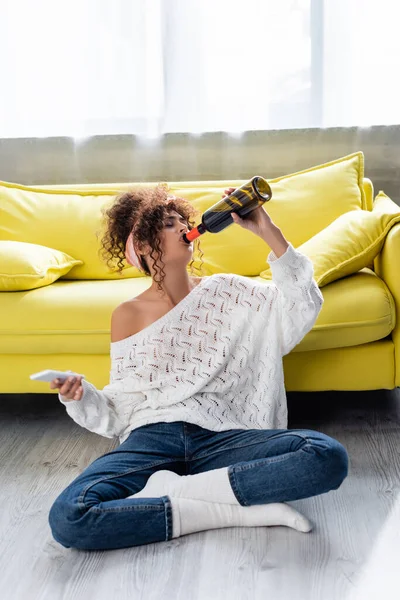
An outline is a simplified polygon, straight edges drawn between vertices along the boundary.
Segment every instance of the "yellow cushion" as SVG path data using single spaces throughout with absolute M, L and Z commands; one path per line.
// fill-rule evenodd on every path
M 0 182 L 0 205 L 3 210 L 0 226 L 0 239 L 9 239 L 40 244 L 58 249 L 82 260 L 83 264 L 72 269 L 63 279 L 116 279 L 142 276 L 134 267 L 127 267 L 120 275 L 109 270 L 98 254 L 101 239 L 96 239 L 96 232 L 101 232 L 101 208 L 112 203 L 116 194 L 138 184 L 105 184 L 28 187 L 14 184 Z M 344 212 L 357 209 L 368 209 L 363 182 L 364 161 L 362 151 L 300 172 L 269 180 L 274 198 L 264 206 L 296 248 L 328 225 Z M 218 272 L 231 272 L 251 276 L 258 275 L 266 266 L 265 262 L 270 249 L 261 239 L 237 225 L 233 225 L 218 234 L 205 233 L 199 240 L 204 253 L 202 274 L 207 275 Z M 220 199 L 226 187 L 241 185 L 245 180 L 169 183 L 170 191 L 193 202 L 199 212 L 199 220 L 202 213 Z M 200 267 L 200 259 L 196 256 L 195 266 Z M 268 176 L 268 164 L 265 171 L 259 175 Z M 149 186 L 154 183 L 139 184 Z
M 82 264 L 82 261 L 77 260 L 66 254 L 57 250 L 39 245 L 28 243 L 12 241 L 0 241 L 0 291 L 14 291 L 29 290 L 49 285 L 66 273 L 76 265 Z
M 323 229 L 343 213 L 352 210 L 368 209 L 364 188 L 364 161 L 362 152 L 358 152 L 343 158 L 296 173 L 269 180 L 272 191 L 272 200 L 264 205 L 265 209 L 295 247 L 300 245 Z M 219 272 L 231 272 L 248 276 L 255 276 L 265 269 L 267 257 L 270 249 L 263 240 L 237 225 L 233 225 L 216 234 L 206 233 L 200 239 L 204 263 L 203 274 L 207 275 Z M 244 181 L 201 182 L 169 183 L 171 191 L 190 200 L 201 214 L 221 198 L 224 188 L 241 185 Z M 201 264 L 197 258 L 195 264 L 197 268 Z M 259 175 L 267 176 L 266 172 Z
M 77 354 L 96 355 L 109 353 L 111 313 L 117 305 L 141 293 L 152 284 L 149 276 L 129 280 L 111 281 L 75 281 L 59 280 L 47 287 L 33 290 L 28 294 L 15 292 L 0 294 L 0 353 L 31 354 L 59 354 L 61 348 L 63 354 Z M 365 269 L 359 273 L 326 286 L 323 290 L 325 302 L 314 327 L 294 350 L 295 352 L 358 345 L 381 339 L 391 332 L 395 323 L 395 308 L 391 295 L 383 281 L 372 271 Z M 270 284 L 257 277 L 265 286 Z M 20 310 L 22 301 L 25 310 Z
M 121 275 L 111 272 L 99 256 L 100 240 L 96 240 L 96 232 L 101 230 L 102 221 L 101 208 L 112 203 L 119 190 L 69 190 L 46 188 L 34 188 L 0 181 L 0 205 L 1 209 L 0 232 L 0 240 L 22 241 L 57 249 L 69 255 L 76 257 L 80 262 L 63 277 L 70 279 L 115 279 L 139 276 L 139 271 L 133 267 L 126 268 Z
M 372 211 L 355 210 L 342 215 L 326 228 L 297 248 L 312 260 L 314 267 L 314 277 L 319 286 L 322 287 L 338 279 L 354 273 L 371 264 L 382 248 L 386 236 L 391 227 L 400 220 L 400 209 L 381 191 L 376 198 Z M 272 274 L 269 267 L 260 274 L 263 279 L 272 279 Z
M 396 321 L 395 304 L 392 296 L 384 281 L 371 270 L 366 268 L 355 274 L 327 285 L 323 289 L 324 304 L 313 328 L 295 348 L 293 352 L 311 351 L 359 345 L 382 339 L 389 335 L 394 328 Z M 263 281 L 262 277 L 253 279 Z
M 285 390 L 290 392 L 330 391 L 329 398 L 334 399 L 335 395 L 331 390 L 341 390 L 350 391 L 392 389 L 396 386 L 395 381 L 395 346 L 390 338 L 366 344 L 336 349 L 319 350 L 312 352 L 292 352 L 285 356 L 283 360 L 285 379 Z M 62 366 L 58 368 L 78 370 L 78 366 L 82 367 L 81 362 L 85 357 L 77 356 L 77 362 L 71 367 L 71 355 L 64 355 Z M 92 368 L 94 377 L 90 380 L 100 389 L 109 382 L 97 384 L 96 373 L 99 367 L 97 362 Z M 9 359 L 7 366 L 10 372 L 16 371 Z M 87 365 L 83 370 L 84 374 L 89 374 L 90 356 Z M 26 370 L 27 376 L 35 369 Z M 43 361 L 38 362 L 40 369 Z M 23 356 L 19 361 L 23 363 Z
M 120 303 L 137 295 L 149 288 L 151 284 L 151 278 L 146 276 L 132 279 L 111 280 L 73 280 L 60 279 L 49 286 L 27 292 L 0 293 L 0 354 L 66 354 L 77 353 L 83 355 L 109 354 L 111 313 Z

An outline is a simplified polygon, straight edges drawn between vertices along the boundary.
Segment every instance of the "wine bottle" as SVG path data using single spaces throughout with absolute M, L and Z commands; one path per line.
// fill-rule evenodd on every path
M 229 195 L 225 197 L 204 212 L 201 223 L 186 234 L 183 235 L 183 240 L 188 244 L 207 231 L 213 233 L 218 233 L 233 223 L 231 213 L 235 212 L 242 218 L 263 204 L 271 199 L 272 195 L 271 189 L 267 181 L 262 177 L 258 176 L 254 176 L 251 180 L 235 190 Z

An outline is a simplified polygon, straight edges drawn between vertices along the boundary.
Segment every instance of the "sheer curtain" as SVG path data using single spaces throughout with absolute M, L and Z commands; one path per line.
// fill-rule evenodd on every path
M 163 127 L 165 131 L 189 131 L 196 132 L 220 130 L 231 131 L 302 126 L 302 122 L 312 120 L 310 0 L 238 0 L 205 2 L 201 0 L 176 0 L 164 4 L 172 8 L 165 17 L 167 35 L 166 62 L 168 66 L 168 84 L 166 92 L 166 109 Z
M 81 137 L 99 134 L 135 134 L 152 137 L 168 132 L 240 131 L 263 129 L 385 124 L 400 122 L 400 88 L 397 83 L 400 61 L 400 41 L 396 31 L 400 9 L 392 0 L 237 0 L 30 0 L 0 0 L 2 31 L 0 38 L 0 61 L 2 88 L 0 96 L 0 137 L 26 137 L 62 135 Z
M 161 0 L 0 0 L 2 31 L 0 38 L 0 61 L 2 88 L 0 96 L 0 137 L 41 136 L 64 135 L 77 137 L 108 133 L 154 133 L 160 130 L 164 106 L 164 75 L 162 45 Z
M 393 0 L 324 0 L 324 10 L 323 111 L 323 126 L 362 126 L 400 124 L 400 87 L 399 83 L 400 63 L 400 40 L 399 33 L 400 3 Z

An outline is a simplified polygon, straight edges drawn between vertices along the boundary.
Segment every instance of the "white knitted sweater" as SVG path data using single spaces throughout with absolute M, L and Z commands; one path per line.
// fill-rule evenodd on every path
M 184 421 L 215 431 L 234 429 L 287 429 L 287 410 L 282 357 L 293 349 L 313 326 L 323 303 L 322 295 L 313 277 L 312 262 L 291 245 L 279 259 L 271 252 L 267 260 L 271 266 L 273 281 L 264 283 L 234 274 L 217 274 L 203 278 L 195 288 L 165 315 L 141 331 L 122 340 L 111 343 L 111 362 L 110 383 L 100 391 L 83 379 L 84 392 L 81 401 L 68 401 L 59 395 L 70 417 L 88 430 L 109 438 L 118 436 L 122 444 L 132 430 L 150 423 Z

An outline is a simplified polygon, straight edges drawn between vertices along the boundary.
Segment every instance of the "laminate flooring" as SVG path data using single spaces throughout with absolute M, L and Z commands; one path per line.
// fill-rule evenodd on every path
M 391 600 L 400 597 L 400 390 L 369 392 L 288 393 L 289 413 L 289 428 L 305 428 L 319 430 L 339 440 L 348 449 L 350 460 L 349 476 L 337 491 L 292 503 L 312 520 L 315 529 L 306 535 L 285 527 L 233 528 L 196 533 L 166 542 L 119 550 L 92 552 L 63 548 L 52 537 L 47 518 L 51 505 L 60 492 L 96 458 L 117 447 L 118 441 L 103 438 L 80 427 L 70 419 L 55 395 L 0 395 L 0 600 L 128 600 L 337 600 Z

